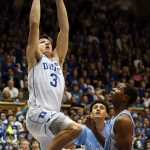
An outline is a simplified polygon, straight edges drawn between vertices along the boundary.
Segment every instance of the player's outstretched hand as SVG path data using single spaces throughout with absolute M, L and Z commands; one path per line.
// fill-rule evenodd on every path
M 96 126 L 94 119 L 89 115 L 87 116 L 86 117 L 84 123 L 87 127 L 93 131 L 94 131 L 94 130 Z

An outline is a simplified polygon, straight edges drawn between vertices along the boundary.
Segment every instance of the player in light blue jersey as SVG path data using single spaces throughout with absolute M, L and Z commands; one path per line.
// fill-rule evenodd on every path
M 106 138 L 109 136 L 110 130 L 110 126 L 109 122 L 105 120 L 108 117 L 109 109 L 108 105 L 105 101 L 101 100 L 97 100 L 93 102 L 90 107 L 90 115 L 88 116 L 87 117 L 85 121 L 85 125 L 82 125 L 82 131 L 80 135 L 76 138 L 74 144 L 78 147 L 80 146 L 85 148 L 87 150 L 103 150 L 103 145 L 101 145 L 93 133 L 94 131 L 95 133 L 94 129 L 95 130 L 99 132 L 103 134 L 102 135 Z M 96 122 L 95 123 L 95 124 L 91 122 L 92 121 Z M 88 128 L 90 125 L 90 129 Z
M 31 9 L 30 13 L 29 22 L 30 32 L 29 30 L 28 44 L 26 53 L 28 65 L 28 71 L 29 93 L 29 97 L 28 106 L 29 108 L 26 117 L 26 124 L 27 128 L 32 135 L 38 140 L 40 144 L 41 150 L 60 150 L 68 143 L 78 136 L 82 130 L 81 126 L 73 121 L 62 113 L 60 111 L 64 89 L 64 85 L 65 85 L 63 73 L 62 68 L 63 70 L 63 64 L 68 48 L 68 41 L 69 27 L 67 14 L 65 6 L 63 0 L 56 0 L 57 14 L 60 31 L 58 35 L 56 44 L 56 48 L 52 51 L 52 46 L 51 39 L 47 36 L 39 37 L 40 33 L 39 29 L 40 21 L 40 0 L 33 0 Z M 52 19 L 46 18 L 50 21 Z
M 114 115 L 110 121 L 111 128 L 109 137 L 105 139 L 105 137 L 100 133 L 98 133 L 99 138 L 99 142 L 103 144 L 103 141 L 105 141 L 104 150 L 130 150 L 132 149 L 132 145 L 134 132 L 134 123 L 131 115 L 129 111 L 128 110 L 129 105 L 135 101 L 137 97 L 137 92 L 135 88 L 130 85 L 126 83 L 120 83 L 116 88 L 115 87 L 111 93 L 110 100 L 111 100 L 113 105 L 114 105 Z M 95 134 L 94 131 L 93 133 Z
M 111 128 L 110 135 L 108 139 L 106 139 L 104 150 L 130 150 L 132 149 L 134 133 L 134 122 L 132 117 L 129 111 L 128 112 L 128 107 L 136 100 L 137 96 L 137 92 L 135 88 L 130 85 L 126 83 L 120 83 L 116 88 L 115 87 L 111 93 L 110 99 L 112 102 L 114 106 L 114 110 L 115 112 L 114 116 L 111 120 Z

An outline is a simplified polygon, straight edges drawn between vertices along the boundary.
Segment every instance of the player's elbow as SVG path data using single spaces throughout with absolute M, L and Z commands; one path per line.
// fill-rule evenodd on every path
M 39 27 L 39 23 L 35 21 L 31 21 L 30 24 L 30 29 L 38 29 Z
M 69 31 L 69 25 L 65 25 L 67 26 L 64 28 L 65 33 L 67 33 L 68 35 Z
M 29 17 L 29 22 L 30 28 L 33 27 L 39 27 L 40 22 L 38 18 L 35 14 L 31 13 Z

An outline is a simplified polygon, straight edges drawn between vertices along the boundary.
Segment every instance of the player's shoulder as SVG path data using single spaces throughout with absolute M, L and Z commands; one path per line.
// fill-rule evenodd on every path
M 89 129 L 86 125 L 82 125 L 82 130 L 87 131 L 85 130 L 89 130 Z
M 110 128 L 111 128 L 112 124 L 112 120 L 110 119 L 108 120 L 106 120 L 104 121 L 105 129 Z
M 114 123 L 113 129 L 115 133 L 117 132 L 121 134 L 123 134 L 132 133 L 134 126 L 134 125 L 131 119 L 127 114 L 123 114 L 123 115 L 117 117 Z
M 85 134 L 90 134 L 92 132 L 86 125 L 82 125 L 82 132 Z
M 106 119 L 108 120 L 104 120 L 104 124 L 106 125 L 110 125 L 112 120 L 113 119 Z
M 128 128 L 133 127 L 133 123 L 129 115 L 127 114 L 123 114 L 119 116 L 118 116 L 115 121 L 114 125 L 115 129 L 117 127 L 119 127 L 123 129 L 128 129 L 126 128 L 130 127 Z
M 119 115 L 116 120 L 125 121 L 129 121 L 127 120 L 132 121 L 131 118 L 131 116 L 129 114 L 125 113 L 120 115 Z

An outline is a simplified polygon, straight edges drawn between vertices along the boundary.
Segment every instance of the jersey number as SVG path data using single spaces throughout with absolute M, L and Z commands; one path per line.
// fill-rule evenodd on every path
M 52 77 L 52 81 L 50 82 L 51 86 L 56 87 L 57 85 L 57 75 L 53 73 L 50 75 Z

